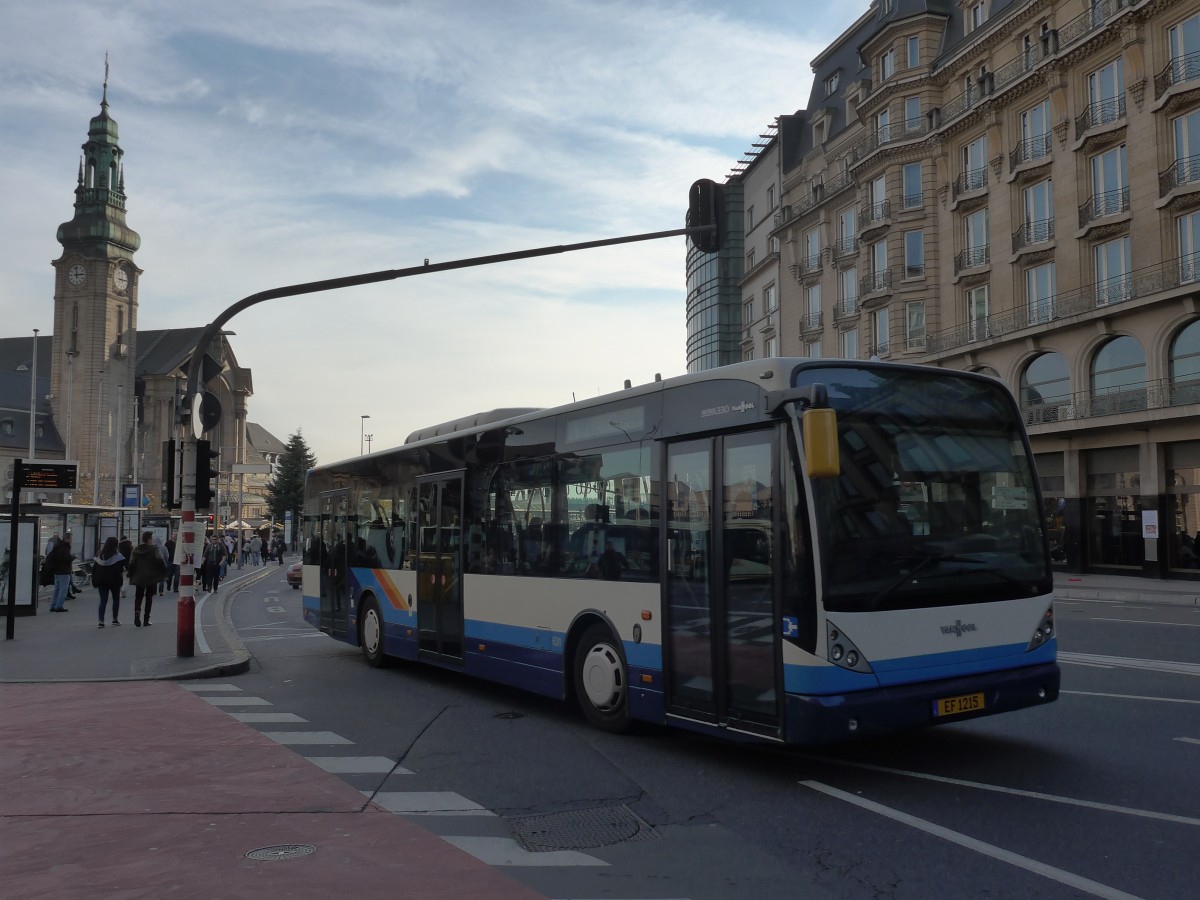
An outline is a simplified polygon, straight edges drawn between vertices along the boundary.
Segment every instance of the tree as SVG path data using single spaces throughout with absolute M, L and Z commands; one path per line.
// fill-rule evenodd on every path
M 301 431 L 297 430 L 289 439 L 286 449 L 281 456 L 277 475 L 267 484 L 265 492 L 272 519 L 282 523 L 288 510 L 293 512 L 293 533 L 298 534 L 303 506 L 304 485 L 307 471 L 316 465 L 316 458 L 302 437 Z

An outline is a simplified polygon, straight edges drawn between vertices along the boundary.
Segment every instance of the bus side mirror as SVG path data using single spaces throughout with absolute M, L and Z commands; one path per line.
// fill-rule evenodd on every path
M 836 413 L 832 408 L 809 408 L 802 413 L 801 421 L 803 442 L 806 461 L 806 475 L 811 478 L 826 478 L 840 476 L 840 462 Z

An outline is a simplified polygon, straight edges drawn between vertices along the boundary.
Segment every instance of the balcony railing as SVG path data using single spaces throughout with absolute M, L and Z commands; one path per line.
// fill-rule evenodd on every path
M 815 273 L 821 270 L 823 254 L 819 253 L 801 258 L 799 262 L 800 275 Z
M 1012 233 L 1012 247 L 1014 254 L 1029 245 L 1046 242 L 1054 239 L 1054 218 L 1048 218 L 1043 220 L 1025 223 Z
M 906 349 L 909 351 L 922 352 L 926 350 L 927 346 L 926 336 L 924 333 L 914 334 L 907 335 L 906 342 Z
M 884 358 L 888 356 L 890 351 L 889 343 L 887 340 L 882 342 L 873 344 L 868 347 L 868 351 L 870 355 L 875 357 Z
M 850 159 L 852 163 L 856 163 L 870 154 L 880 147 L 900 141 L 918 138 L 929 132 L 929 122 L 924 116 L 917 118 L 909 119 L 896 125 L 889 124 L 880 127 L 872 134 L 864 138 L 852 147 L 850 153 Z
M 1200 78 L 1200 52 L 1196 52 L 1172 59 L 1163 70 L 1155 76 L 1155 100 L 1159 98 L 1173 85 L 1186 81 Z
M 805 333 L 821 329 L 823 325 L 823 312 L 819 311 L 807 313 L 800 318 L 800 333 Z
M 964 270 L 987 265 L 990 260 L 990 244 L 984 244 L 964 249 L 955 256 L 955 275 Z
M 1009 153 L 1010 172 L 1023 162 L 1041 159 L 1050 156 L 1052 149 L 1052 136 L 1050 132 L 1023 140 Z
M 988 185 L 988 172 L 987 165 L 965 171 L 955 179 L 953 193 L 955 197 L 962 193 L 966 193 L 981 190 Z
M 853 177 L 848 169 L 845 169 L 827 181 L 824 186 L 824 199 L 831 198 L 837 193 L 854 184 Z
M 924 195 L 922 191 L 910 194 L 905 194 L 902 199 L 903 209 L 907 210 L 912 209 L 921 209 L 924 205 Z
M 858 297 L 842 299 L 834 306 L 834 315 L 835 321 L 856 317 L 859 313 L 860 307 Z
M 1077 140 L 1089 129 L 1124 119 L 1126 112 L 1126 103 L 1125 94 L 1119 96 L 1103 99 L 1090 103 L 1076 119 L 1075 126 L 1075 135 Z
M 890 201 L 885 199 L 876 203 L 864 205 L 860 211 L 860 219 L 859 223 L 860 231 L 885 221 L 890 218 Z
M 1059 47 L 1063 48 L 1072 43 L 1083 38 L 1092 32 L 1103 28 L 1106 23 L 1124 5 L 1128 5 L 1128 0 L 1102 0 L 1058 29 Z
M 857 236 L 848 236 L 841 238 L 835 242 L 832 249 L 835 259 L 840 259 L 857 254 L 859 247 L 859 241 Z
M 1056 424 L 1073 420 L 1167 408 L 1200 403 L 1200 379 L 1174 380 L 1166 378 L 1130 384 L 1104 391 L 1083 391 L 1043 399 L 1035 403 L 1022 402 L 1021 408 L 1025 423 L 1029 425 Z
M 1127 186 L 1120 189 L 1093 195 L 1079 207 L 1079 227 L 1084 229 L 1092 220 L 1118 214 L 1130 210 L 1129 188 Z
M 859 283 L 860 295 L 869 294 L 883 291 L 890 290 L 892 283 L 892 274 L 890 269 L 884 269 L 874 272 L 868 273 L 862 276 Z
M 1166 261 L 1161 264 L 1132 271 L 1124 275 L 1084 286 L 1072 291 L 1058 294 L 1032 305 L 1024 304 L 1018 308 L 989 316 L 982 323 L 976 321 L 928 335 L 928 352 L 933 353 L 955 349 L 980 339 L 1001 337 L 1054 319 L 1084 314 L 1114 304 L 1147 296 L 1186 284 L 1200 282 L 1200 252 Z
M 1200 155 L 1178 159 L 1159 175 L 1160 187 L 1160 196 L 1164 196 L 1179 185 L 1200 181 Z

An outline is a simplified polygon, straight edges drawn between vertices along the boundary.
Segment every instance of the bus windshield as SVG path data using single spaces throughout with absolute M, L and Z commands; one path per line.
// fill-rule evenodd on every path
M 1050 593 L 1052 581 L 1040 515 L 1036 481 L 1013 403 L 1003 386 L 983 378 L 949 379 L 942 370 L 933 378 L 913 369 L 874 370 L 864 367 L 829 367 L 797 371 L 796 383 L 824 382 L 838 417 L 841 476 L 812 481 L 825 607 L 833 611 L 870 611 L 996 601 Z

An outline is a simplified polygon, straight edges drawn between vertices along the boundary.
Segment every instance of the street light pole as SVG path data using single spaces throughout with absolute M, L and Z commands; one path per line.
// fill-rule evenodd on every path
M 359 454 L 363 455 L 363 444 L 365 436 L 365 420 L 371 416 L 369 415 L 360 415 L 360 449 Z
M 366 450 L 368 454 L 371 452 L 371 445 L 373 438 L 372 434 L 365 434 Z

